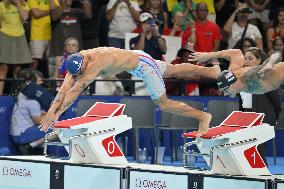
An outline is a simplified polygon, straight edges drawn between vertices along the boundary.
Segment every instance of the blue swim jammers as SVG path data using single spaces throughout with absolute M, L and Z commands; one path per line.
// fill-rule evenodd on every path
M 166 63 L 162 62 L 163 61 L 153 59 L 150 55 L 140 50 L 132 50 L 132 52 L 135 52 L 139 54 L 139 62 L 137 67 L 133 70 L 127 71 L 135 77 L 140 78 L 142 79 L 150 96 L 153 100 L 160 98 L 162 94 L 166 92 L 165 85 L 163 80 L 163 76 L 165 72 L 166 68 Z

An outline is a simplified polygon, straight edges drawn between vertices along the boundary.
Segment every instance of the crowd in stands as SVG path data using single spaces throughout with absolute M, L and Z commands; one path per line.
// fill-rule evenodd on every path
M 229 66 L 227 61 L 217 59 L 206 63 L 188 62 L 186 57 L 193 52 L 209 52 L 232 48 L 241 49 L 247 46 L 256 46 L 263 50 L 269 55 L 275 52 L 283 52 L 284 46 L 284 1 L 279 0 L 144 0 L 0 0 L 0 95 L 11 94 L 11 88 L 8 82 L 2 81 L 8 78 L 19 78 L 19 73 L 26 67 L 43 73 L 44 77 L 54 79 L 63 78 L 66 73 L 64 66 L 64 60 L 68 55 L 82 50 L 104 46 L 120 48 L 126 48 L 126 43 L 129 43 L 129 48 L 133 50 L 142 50 L 149 54 L 155 59 L 162 60 L 169 64 L 190 63 L 202 66 L 212 66 L 218 63 L 223 70 Z M 223 95 L 217 89 L 215 83 L 187 83 L 183 95 Z M 180 48 L 174 60 L 167 60 L 165 54 L 173 47 L 164 40 L 168 36 L 181 38 Z M 128 82 L 119 83 L 114 81 L 109 94 L 128 94 L 130 86 Z M 181 95 L 181 87 L 175 83 L 166 82 L 168 95 Z M 127 73 L 121 73 L 115 77 L 119 79 L 129 79 L 132 77 Z M 126 39 L 126 33 L 136 33 L 137 35 L 128 41 Z M 96 93 L 105 87 L 101 82 Z M 116 79 L 115 78 L 100 78 L 102 79 Z M 144 86 L 135 86 L 139 89 Z M 57 87 L 61 85 L 59 81 Z

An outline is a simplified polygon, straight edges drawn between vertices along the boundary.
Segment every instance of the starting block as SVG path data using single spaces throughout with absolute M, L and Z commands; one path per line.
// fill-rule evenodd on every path
M 75 163 L 83 163 L 106 164 L 126 165 L 128 163 L 123 153 L 115 140 L 115 135 L 116 135 L 132 128 L 132 119 L 122 114 L 125 108 L 125 104 L 111 103 L 105 103 L 97 102 L 82 116 L 57 122 L 54 126 L 55 132 L 47 134 L 45 138 L 44 149 L 44 155 L 48 158 L 47 149 L 47 145 L 64 146 L 69 155 L 67 159 Z M 52 142 L 48 141 L 49 136 L 57 134 L 61 142 Z
M 246 112 L 234 111 L 218 126 L 209 129 L 207 133 L 202 135 L 201 137 L 197 137 L 197 132 L 185 133 L 184 132 L 183 137 L 188 138 L 194 138 L 197 140 L 186 143 L 183 147 L 183 163 L 184 167 L 189 168 L 187 160 L 190 156 L 203 156 L 209 168 L 210 173 L 237 175 L 270 175 L 269 171 L 258 151 L 257 146 L 275 137 L 274 127 L 262 122 L 264 117 L 264 113 Z M 196 145 L 199 151 L 200 152 L 189 151 L 189 146 Z

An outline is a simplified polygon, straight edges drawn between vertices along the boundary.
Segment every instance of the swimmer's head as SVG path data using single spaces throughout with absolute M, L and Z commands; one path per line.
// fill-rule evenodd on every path
M 268 57 L 265 52 L 263 52 L 260 48 L 256 47 L 250 47 L 246 49 L 244 53 L 245 54 L 248 52 L 252 53 L 258 60 L 259 58 L 260 64 L 261 64 L 265 62 L 265 61 Z
M 73 75 L 77 75 L 80 74 L 82 68 L 83 60 L 83 56 L 77 53 L 76 54 L 72 54 L 67 57 L 65 61 L 65 67 L 68 72 Z
M 217 83 L 219 90 L 223 91 L 227 90 L 230 86 L 231 85 L 237 81 L 237 78 L 234 73 L 227 70 L 222 71 L 220 74 L 219 74 L 217 79 Z

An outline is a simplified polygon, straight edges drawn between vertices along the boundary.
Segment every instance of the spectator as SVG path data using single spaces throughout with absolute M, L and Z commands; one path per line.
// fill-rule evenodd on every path
M 91 7 L 92 13 L 92 17 L 84 20 L 82 24 L 82 33 L 83 45 L 83 49 L 88 49 L 95 48 L 100 46 L 100 41 L 102 41 L 100 38 L 100 30 L 102 25 L 104 21 L 103 18 L 105 18 L 105 10 L 107 3 L 108 5 L 109 0 L 101 0 L 99 1 L 95 0 L 91 0 L 92 4 L 91 2 L 92 8 Z
M 189 36 L 192 36 L 192 33 L 195 32 L 195 38 L 194 50 L 200 52 L 207 52 L 218 51 L 220 47 L 221 34 L 218 25 L 207 19 L 208 13 L 207 3 L 198 3 L 196 7 L 197 17 L 197 19 L 195 23 L 195 28 L 193 27 L 188 27 L 183 37 L 183 46 L 184 44 L 185 39 L 189 42 Z M 209 84 L 205 83 L 203 83 L 199 85 L 199 94 L 203 96 L 209 96 L 218 95 L 218 89 L 215 83 L 214 84 L 210 83 Z M 210 67 L 214 65 L 215 64 L 219 64 L 218 60 L 214 60 L 214 64 L 213 62 L 208 62 L 206 66 L 206 67 Z
M 244 55 L 245 50 L 248 48 L 252 47 L 256 47 L 256 44 L 254 40 L 250 38 L 244 38 L 240 43 L 240 47 L 242 48 L 240 48 Z
M 140 9 L 137 2 L 133 2 L 128 0 L 110 0 L 107 6 L 106 18 L 107 18 L 110 23 L 109 27 L 108 38 L 108 46 L 113 47 L 121 48 L 124 49 L 125 47 L 125 33 L 133 31 L 136 27 L 136 22 L 138 22 L 140 13 L 139 14 Z
M 282 62 L 283 60 L 284 55 L 283 57 L 284 49 L 284 39 L 278 36 L 277 38 L 276 36 L 272 43 L 273 47 L 272 45 L 272 49 L 268 52 L 269 55 L 273 55 L 271 54 L 278 52 L 282 54 Z
M 49 52 L 49 48 L 51 36 L 51 23 L 50 12 L 52 12 L 55 10 L 55 6 L 58 6 L 58 1 L 55 2 L 47 0 L 28 0 L 28 3 L 31 10 L 31 21 L 30 42 L 31 54 L 33 59 L 32 66 L 32 68 L 37 69 L 38 67 L 39 60 L 44 58 L 45 55 L 47 59 L 48 58 Z M 50 9 L 50 2 L 52 6 L 52 9 Z
M 16 76 L 21 69 L 20 65 L 22 64 L 31 63 L 32 61 L 28 45 L 26 39 L 23 26 L 23 22 L 28 20 L 29 14 L 29 9 L 27 3 L 23 0 L 3 0 L 0 4 L 0 79 L 5 79 L 7 76 L 9 65 L 14 65 L 13 72 L 13 77 L 16 78 Z M 0 95 L 3 95 L 4 86 L 4 82 L 0 80 Z
M 279 37 L 284 38 L 284 7 L 280 7 L 282 8 L 279 8 L 276 14 L 276 16 L 274 20 L 273 21 L 272 27 L 267 30 L 267 35 L 266 33 L 267 39 L 267 47 L 268 53 L 271 50 L 273 45 L 272 44 L 274 39 L 279 36 Z
M 140 17 L 142 31 L 141 32 L 138 36 L 131 39 L 130 40 L 130 49 L 138 50 L 142 50 L 147 53 L 152 57 L 157 60 L 162 60 L 162 55 L 166 53 L 167 49 L 166 42 L 159 32 L 158 27 L 159 26 L 155 23 L 155 19 L 153 19 L 152 15 L 148 13 L 142 13 Z
M 239 5 L 239 0 L 215 0 L 215 4 L 216 18 L 216 25 L 217 23 L 220 28 L 223 28 L 226 22 L 229 18 L 230 17 L 232 12 L 234 12 Z
M 191 34 L 191 32 L 195 31 L 196 39 L 195 45 L 194 46 L 194 50 L 200 52 L 207 52 L 218 51 L 220 47 L 221 34 L 218 25 L 212 22 L 207 19 L 208 11 L 207 5 L 204 3 L 198 3 L 196 9 L 197 15 L 197 19 L 195 23 L 195 28 L 191 27 L 188 27 L 183 37 L 187 40 L 188 40 L 188 38 Z M 196 32 L 195 30 L 196 27 Z
M 12 115 L 11 122 L 11 128 L 10 133 L 14 142 L 18 145 L 20 151 L 23 155 L 34 154 L 42 154 L 42 146 L 44 142 L 45 132 L 41 131 L 38 127 L 46 113 L 42 108 L 40 104 L 37 100 L 31 99 L 24 95 L 20 89 L 17 98 Z M 27 81 L 34 82 L 38 85 L 40 85 L 42 81 L 41 80 L 32 69 L 28 68 L 30 69 L 25 69 L 21 71 L 20 77 L 25 79 Z M 51 132 L 51 130 L 48 131 Z
M 159 32 L 162 33 L 165 28 L 168 28 L 168 16 L 166 12 L 165 12 L 163 8 L 163 4 L 161 0 L 146 0 L 145 6 L 144 10 L 141 11 L 146 12 L 147 12 L 151 14 L 152 15 L 154 19 L 158 21 L 157 24 L 159 27 Z
M 71 54 L 77 53 L 79 50 L 79 41 L 75 38 L 72 37 L 67 39 L 64 42 L 64 50 L 61 56 L 56 56 L 55 72 L 54 73 L 53 78 L 64 78 L 66 74 L 66 71 L 64 63 L 65 59 Z
M 190 0 L 183 0 L 173 6 L 172 13 L 173 16 L 177 11 L 182 12 L 184 16 L 184 20 L 187 21 L 195 20 L 197 16 L 196 13 L 196 4 Z M 183 28 L 184 30 L 188 27 L 187 22 L 184 22 L 183 24 Z
M 224 33 L 224 29 L 223 29 L 226 22 L 229 18 L 230 17 L 232 12 L 234 12 L 239 5 L 239 0 L 215 0 L 216 21 L 216 23 L 219 27 L 221 30 L 222 37 L 220 46 L 220 50 L 222 50 L 227 49 L 228 45 L 228 41 L 229 37 L 225 31 Z
M 84 18 L 90 18 L 92 15 L 91 10 L 91 6 L 88 0 L 75 1 L 69 0 L 64 0 L 59 7 L 51 6 L 56 9 L 53 12 L 53 17 L 52 15 L 53 23 L 52 36 L 51 43 L 50 56 L 53 57 L 61 56 L 64 49 L 64 41 L 69 38 L 72 37 L 77 39 L 79 43 L 79 49 L 82 49 L 82 45 L 81 24 Z M 54 2 L 54 0 L 50 0 L 52 6 Z M 73 7 L 78 3 L 77 7 Z
M 269 1 L 271 0 L 247 0 L 248 5 L 251 9 L 252 10 L 252 14 L 249 15 L 248 19 L 250 23 L 255 25 L 259 27 L 261 27 L 261 31 L 266 31 L 269 26 L 270 26 L 269 13 Z
M 227 21 L 224 27 L 224 31 L 228 33 L 229 37 L 228 45 L 228 49 L 235 48 L 240 48 L 235 46 L 237 42 L 241 39 L 243 32 L 245 32 L 244 38 L 245 37 L 247 37 L 252 39 L 255 41 L 258 48 L 263 49 L 262 35 L 257 27 L 253 25 L 248 23 L 248 17 L 251 13 L 250 9 L 245 6 L 247 5 L 241 5 L 235 10 Z M 235 19 L 236 17 L 236 21 L 234 21 Z
M 182 12 L 178 11 L 176 11 L 173 15 L 172 19 L 171 20 L 172 24 L 172 28 L 165 28 L 163 32 L 163 35 L 172 36 L 182 37 L 182 36 L 184 32 L 184 30 L 182 26 L 183 26 L 184 16 Z
M 216 15 L 215 11 L 214 0 L 193 0 L 193 2 L 197 4 L 200 3 L 205 3 L 207 5 L 208 11 L 207 10 L 208 14 L 207 19 L 210 20 L 210 21 L 215 23 L 216 21 Z

